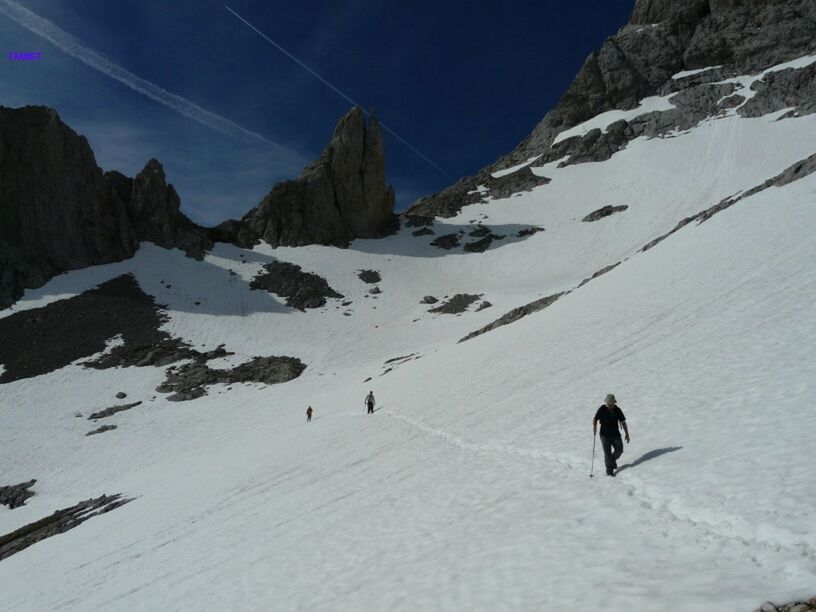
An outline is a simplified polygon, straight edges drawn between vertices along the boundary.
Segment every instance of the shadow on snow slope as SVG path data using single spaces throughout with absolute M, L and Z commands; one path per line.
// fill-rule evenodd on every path
M 682 449 L 682 446 L 677 446 L 673 447 L 669 447 L 653 450 L 646 453 L 637 459 L 618 468 L 617 473 L 627 469 L 635 467 L 645 462 L 669 453 L 678 451 Z

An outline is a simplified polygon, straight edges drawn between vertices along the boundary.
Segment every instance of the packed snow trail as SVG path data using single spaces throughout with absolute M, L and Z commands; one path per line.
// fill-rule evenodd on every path
M 783 528 L 764 524 L 758 529 L 742 517 L 714 512 L 706 508 L 693 507 L 662 490 L 653 483 L 647 483 L 628 474 L 622 480 L 626 497 L 644 508 L 667 514 L 671 520 L 686 522 L 704 529 L 712 536 L 737 539 L 747 545 L 760 544 L 772 548 L 786 548 L 796 550 L 816 564 L 816 537 L 802 537 Z M 464 451 L 487 455 L 494 455 L 498 460 L 502 455 L 528 459 L 546 468 L 555 477 L 574 481 L 580 478 L 583 462 L 579 458 L 552 454 L 541 450 L 516 447 L 511 445 L 483 444 L 471 443 L 447 432 L 429 427 L 419 422 L 397 415 L 387 415 L 447 444 Z M 647 452 L 637 458 L 619 460 L 618 477 L 622 470 L 632 469 L 632 463 L 638 464 L 671 452 L 681 451 L 683 447 L 670 447 Z M 605 477 L 601 471 L 598 477 Z M 601 453 L 601 469 L 603 460 Z

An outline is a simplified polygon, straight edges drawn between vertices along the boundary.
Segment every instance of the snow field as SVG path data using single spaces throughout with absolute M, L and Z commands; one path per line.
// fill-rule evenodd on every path
M 1 562 L 3 606 L 15 610 L 494 610 L 596 608 L 611 610 L 751 610 L 764 600 L 812 596 L 816 579 L 815 487 L 809 453 L 814 426 L 816 243 L 812 238 L 816 176 L 756 194 L 699 225 L 689 225 L 644 254 L 637 250 L 687 216 L 761 183 L 813 152 L 814 117 L 775 122 L 730 117 L 707 122 L 673 139 L 637 140 L 605 163 L 536 168 L 553 182 L 521 196 L 467 208 L 458 217 L 436 223 L 439 235 L 484 212 L 492 228 L 543 225 L 547 230 L 523 241 L 496 243 L 484 254 L 443 253 L 403 232 L 382 241 L 358 241 L 347 251 L 317 247 L 246 251 L 222 244 L 202 263 L 146 244 L 131 261 L 72 272 L 27 295 L 15 310 L 43 305 L 128 271 L 170 311 L 167 330 L 206 350 L 223 343 L 236 352 L 224 365 L 271 353 L 299 357 L 309 366 L 301 377 L 283 385 L 213 386 L 203 399 L 175 404 L 152 391 L 164 377 L 160 369 L 85 370 L 76 365 L 0 388 L 0 459 L 7 484 L 37 477 L 36 496 L 14 512 L 0 507 L 0 534 L 88 497 L 121 492 L 135 501 Z M 333 307 L 301 314 L 284 308 L 280 299 L 244 286 L 271 256 L 321 274 L 353 303 L 351 318 Z M 605 478 L 598 444 L 594 479 L 589 479 L 592 415 L 607 391 L 616 393 L 633 432 L 616 479 Z M 622 258 L 625 263 L 538 313 L 459 345 L 456 340 L 521 304 L 574 286 L 593 272 Z M 457 317 L 428 314 L 420 298 L 481 292 L 495 307 Z M 86 439 L 93 423 L 74 417 L 111 404 L 118 389 L 144 404 L 110 419 L 120 429 Z M 382 295 L 375 301 L 355 272 L 365 268 L 380 270 Z M 581 223 L 581 217 L 606 204 L 629 204 L 628 210 L 597 222 Z M 382 377 L 386 358 L 420 354 Z M 376 415 L 364 416 L 363 397 L 372 388 L 378 399 Z M 316 408 L 314 423 L 304 424 L 307 403 Z

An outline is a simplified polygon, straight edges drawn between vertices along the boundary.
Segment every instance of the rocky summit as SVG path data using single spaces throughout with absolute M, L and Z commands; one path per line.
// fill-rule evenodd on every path
M 630 21 L 586 59 L 581 69 L 558 103 L 516 148 L 472 177 L 467 177 L 439 193 L 420 199 L 406 213 L 413 215 L 453 217 L 467 204 L 506 197 L 507 188 L 495 194 L 492 185 L 500 176 L 516 193 L 532 189 L 530 167 L 562 159 L 564 165 L 607 159 L 637 137 L 661 137 L 676 131 L 689 129 L 710 117 L 718 116 L 734 108 L 740 116 L 757 117 L 786 109 L 800 115 L 816 112 L 816 65 L 784 67 L 784 63 L 816 52 L 816 3 L 811 0 L 637 0 Z M 596 128 L 572 135 L 568 130 L 608 111 L 631 111 L 653 96 L 665 101 L 664 106 L 613 122 L 605 130 Z M 763 75 L 745 92 L 735 76 Z M 763 76 L 764 71 L 775 67 L 780 68 Z
M 239 221 L 227 221 L 213 230 L 215 240 L 232 242 L 246 247 L 262 239 L 274 247 L 319 244 L 345 247 L 356 238 L 379 238 L 391 233 L 398 227 L 393 210 L 395 199 L 393 188 L 386 183 L 383 141 L 378 121 L 372 116 L 366 125 L 365 113 L 356 106 L 340 120 L 329 143 L 318 159 L 307 166 L 299 178 L 276 184 L 258 206 L 250 211 Z
M 274 246 L 321 244 L 345 247 L 356 238 L 375 238 L 391 234 L 398 226 L 394 211 L 394 190 L 386 183 L 383 140 L 377 120 L 373 116 L 367 123 L 363 110 L 354 107 L 339 122 L 328 145 L 318 159 L 305 168 L 298 179 L 277 183 L 259 205 L 248 212 L 240 221 L 231 220 L 211 229 L 200 228 L 180 211 L 181 200 L 157 159 L 151 159 L 134 179 L 115 171 L 102 172 L 86 139 L 67 126 L 53 109 L 32 106 L 17 109 L 0 107 L 0 309 L 14 303 L 26 289 L 40 287 L 57 273 L 131 258 L 144 240 L 168 249 L 177 248 L 199 260 L 216 240 L 248 246 L 263 240 Z
M 16 109 L 0 107 L 0 308 L 6 307 L 20 297 L 25 289 L 39 287 L 56 274 L 70 270 L 127 259 L 135 253 L 141 241 L 150 241 L 167 248 L 179 248 L 198 258 L 211 244 L 205 233 L 179 211 L 180 201 L 172 185 L 167 184 L 159 161 L 151 160 L 134 180 L 116 172 L 104 172 L 98 167 L 88 141 L 62 122 L 56 111 L 45 107 L 28 106 Z

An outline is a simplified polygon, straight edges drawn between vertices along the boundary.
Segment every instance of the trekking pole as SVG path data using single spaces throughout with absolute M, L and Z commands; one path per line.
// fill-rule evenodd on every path
M 589 477 L 593 479 L 595 450 L 596 436 L 595 432 L 593 432 L 593 439 L 592 456 L 591 469 Z

